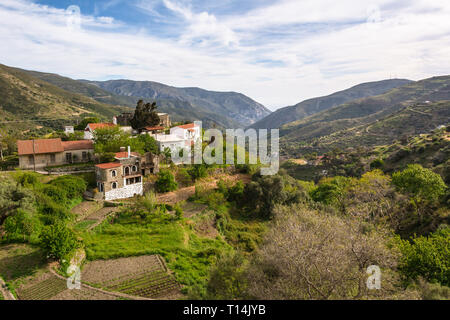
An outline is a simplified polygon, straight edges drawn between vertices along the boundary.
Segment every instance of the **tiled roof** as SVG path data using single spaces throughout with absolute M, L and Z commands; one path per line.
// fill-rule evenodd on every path
M 18 150 L 18 154 L 21 155 L 39 154 L 54 153 L 63 152 L 64 150 L 61 139 L 48 139 L 26 140 L 17 140 Z
M 122 165 L 118 162 L 114 162 L 110 163 L 104 163 L 96 165 L 96 167 L 100 168 L 101 169 L 108 169 L 120 167 Z
M 162 130 L 165 128 L 161 126 L 154 126 L 152 127 L 145 127 L 145 130 L 150 131 L 158 130 Z
M 177 126 L 178 128 L 187 129 L 192 129 L 196 127 L 197 127 L 197 125 L 193 123 L 189 124 L 188 124 Z
M 115 158 L 121 158 L 119 159 L 128 158 L 128 153 L 126 150 L 125 152 L 121 152 L 115 153 Z M 134 156 L 140 156 L 140 154 L 136 152 L 131 152 L 131 155 Z
M 115 124 L 111 123 L 89 123 L 87 126 L 93 131 L 100 128 L 112 127 L 116 126 Z
M 77 141 L 62 141 L 62 144 L 64 151 L 76 150 L 93 149 L 94 149 L 94 145 L 92 140 L 79 140 Z

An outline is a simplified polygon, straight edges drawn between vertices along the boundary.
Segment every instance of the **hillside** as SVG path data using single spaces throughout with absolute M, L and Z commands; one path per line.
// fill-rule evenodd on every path
M 211 120 L 211 117 L 217 118 L 217 125 L 225 127 L 229 126 L 236 127 L 241 127 L 257 121 L 270 114 L 270 111 L 262 105 L 242 94 L 234 92 L 219 92 L 209 91 L 198 88 L 178 88 L 165 85 L 160 83 L 148 81 L 114 80 L 101 82 L 97 81 L 83 81 L 86 83 L 94 84 L 103 89 L 115 95 L 155 100 L 160 106 L 160 110 L 166 112 L 171 112 L 174 108 L 188 111 L 180 116 L 200 117 L 200 120 Z
M 296 105 L 283 108 L 277 110 L 271 114 L 255 123 L 250 126 L 252 128 L 261 129 L 268 128 L 266 129 L 279 128 L 285 124 L 296 120 L 300 120 L 314 114 L 348 102 L 357 99 L 383 94 L 393 89 L 404 85 L 410 82 L 409 80 L 397 79 L 390 80 L 385 80 L 360 84 L 345 90 L 337 92 L 327 96 L 306 100 Z
M 64 90 L 32 76 L 18 69 L 0 65 L 0 115 L 2 119 L 0 126 L 10 129 L 27 130 L 38 128 L 47 128 L 60 129 L 63 124 L 73 124 L 76 120 L 84 117 L 88 115 L 95 115 L 105 119 L 109 119 L 114 115 L 129 108 L 122 106 L 115 106 L 102 103 L 85 96 Z
M 434 104 L 440 101 L 450 100 L 450 76 L 431 78 L 408 84 L 402 87 L 396 88 L 385 94 L 353 101 L 324 111 L 304 119 L 287 124 L 281 128 L 282 143 L 287 149 L 292 150 L 304 147 L 318 149 L 329 148 L 322 144 L 329 143 L 330 138 L 324 139 L 323 137 L 338 135 L 350 136 L 359 132 L 364 132 L 366 126 L 402 111 L 408 111 L 407 107 L 430 101 L 430 104 L 423 104 L 426 112 L 426 106 L 434 105 L 444 113 L 438 113 L 437 123 L 431 123 L 431 125 L 445 124 L 448 120 L 445 105 Z M 385 122 L 382 131 L 383 135 L 394 137 L 398 134 L 398 124 L 392 122 Z M 425 114 L 411 122 L 413 127 L 420 128 L 423 122 L 430 121 Z M 348 146 L 356 142 L 362 145 L 361 138 L 355 138 Z

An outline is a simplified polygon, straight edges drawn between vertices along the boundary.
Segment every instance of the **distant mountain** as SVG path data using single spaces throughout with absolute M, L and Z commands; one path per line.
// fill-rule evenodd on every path
M 178 88 L 165 85 L 160 83 L 148 81 L 115 80 L 105 81 L 89 81 L 83 80 L 84 83 L 93 84 L 117 96 L 122 96 L 140 98 L 148 100 L 156 100 L 162 111 L 194 120 L 196 119 L 209 121 L 215 120 L 218 125 L 224 127 L 244 127 L 261 119 L 270 114 L 270 111 L 261 104 L 240 93 L 232 92 L 221 92 L 209 91 L 198 88 Z
M 64 90 L 38 78 L 32 76 L 31 74 L 19 69 L 5 66 L 0 64 L 0 118 L 0 127 L 6 127 L 10 129 L 25 130 L 44 127 L 56 129 L 62 129 L 62 124 L 72 124 L 78 119 L 89 115 L 97 116 L 103 119 L 110 119 L 113 115 L 130 109 L 123 106 L 115 106 L 99 102 L 83 95 Z
M 385 80 L 360 84 L 345 90 L 337 92 L 327 96 L 306 100 L 296 105 L 283 108 L 277 110 L 266 117 L 251 125 L 248 127 L 259 129 L 268 128 L 266 129 L 278 128 L 290 122 L 302 119 L 314 114 L 348 102 L 354 100 L 371 96 L 383 94 L 393 89 L 404 85 L 412 81 L 409 80 L 399 79 L 393 79 L 391 80 Z
M 383 144 L 394 140 L 401 135 L 422 133 L 438 125 L 447 125 L 450 120 L 450 76 L 441 76 L 410 83 L 406 85 L 392 90 L 384 94 L 357 100 L 326 110 L 304 119 L 286 124 L 280 129 L 281 143 L 287 153 L 300 153 L 313 150 L 318 151 L 326 151 L 338 146 L 339 148 Z

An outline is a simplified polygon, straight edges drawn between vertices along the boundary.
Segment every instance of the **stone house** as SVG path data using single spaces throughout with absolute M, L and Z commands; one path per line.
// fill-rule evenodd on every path
M 17 140 L 19 163 L 19 168 L 24 169 L 41 169 L 45 167 L 76 163 L 87 162 L 93 159 L 94 151 L 93 142 L 89 140 L 71 141 L 63 141 L 60 138 L 56 139 Z
M 102 193 L 105 200 L 123 199 L 143 194 L 143 179 L 140 162 L 140 155 L 136 153 L 131 153 L 129 149 L 128 152 L 120 152 L 116 154 L 115 162 L 99 164 L 95 166 L 95 170 L 98 192 Z

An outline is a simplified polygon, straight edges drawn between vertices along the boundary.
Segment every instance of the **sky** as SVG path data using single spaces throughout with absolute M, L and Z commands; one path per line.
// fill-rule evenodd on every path
M 394 78 L 417 80 L 450 73 L 450 4 L 448 0 L 222 0 L 82 0 L 78 1 L 56 0 L 0 0 L 0 63 L 26 69 L 55 73 L 77 79 L 102 80 L 123 79 L 155 81 L 178 87 L 200 87 L 208 90 L 240 92 L 263 104 L 271 110 L 296 104 L 305 99 L 325 95 L 365 82 Z

